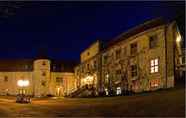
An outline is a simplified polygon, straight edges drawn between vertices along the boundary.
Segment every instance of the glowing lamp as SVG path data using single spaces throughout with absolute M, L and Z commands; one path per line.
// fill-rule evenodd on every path
M 180 42 L 181 40 L 181 35 L 179 33 L 176 39 L 177 42 Z
M 29 81 L 27 80 L 18 80 L 17 83 L 17 85 L 21 87 L 25 87 L 29 86 Z

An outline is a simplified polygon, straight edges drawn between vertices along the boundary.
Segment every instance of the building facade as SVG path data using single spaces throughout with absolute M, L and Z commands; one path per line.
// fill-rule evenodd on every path
M 64 64 L 60 62 L 56 63 L 48 59 L 37 59 L 33 60 L 29 59 L 23 59 L 18 60 L 0 60 L 0 94 L 3 95 L 16 95 L 22 93 L 29 95 L 35 96 L 37 97 L 50 95 L 55 96 L 63 96 L 67 95 L 72 92 L 75 86 L 75 81 L 74 76 L 73 67 L 69 67 L 73 69 L 66 68 Z M 29 85 L 25 87 L 19 86 L 18 85 L 18 81 L 20 80 L 25 80 L 29 82 Z
M 101 81 L 100 83 L 101 77 L 101 73 L 100 69 L 101 65 L 101 55 L 100 57 L 99 53 L 102 47 L 100 41 L 98 41 L 98 40 L 94 43 L 88 48 L 80 54 L 81 60 L 81 64 L 75 67 L 75 75 L 77 84 L 77 89 L 82 87 L 88 84 L 89 85 L 93 85 L 93 88 L 97 89 L 97 92 L 100 87 L 101 83 Z
M 181 48 L 181 36 L 175 22 L 165 22 L 160 19 L 156 19 L 144 23 L 128 31 L 123 33 L 106 44 L 98 40 L 91 45 L 80 54 L 80 63 L 76 67 L 71 61 L 70 63 L 42 58 L 23 60 L 0 60 L 0 95 L 16 95 L 20 93 L 23 93 L 34 96 L 45 96 L 49 95 L 58 96 L 67 96 L 71 94 L 75 95 L 83 91 L 90 85 L 95 95 L 103 95 L 103 93 L 107 95 L 115 94 L 119 95 L 124 93 L 127 91 L 139 92 L 148 91 L 153 91 L 162 88 L 169 88 L 174 87 L 176 75 L 183 75 L 183 73 L 179 71 L 183 64 L 183 52 Z M 26 87 L 18 86 L 19 80 L 27 80 L 30 84 Z
M 174 83 L 175 75 L 176 70 L 175 69 L 178 63 L 182 63 L 178 55 L 182 53 L 180 49 L 181 42 L 179 40 L 180 36 L 178 28 L 175 22 L 167 23 L 160 19 L 156 19 L 147 22 L 136 27 L 128 31 L 123 33 L 117 37 L 106 44 L 106 46 L 101 46 L 101 43 L 98 41 L 81 53 L 81 63 L 75 69 L 75 75 L 76 81 L 78 85 L 93 84 L 96 88 L 97 92 L 100 93 L 104 92 L 107 94 L 113 93 L 117 94 L 121 94 L 125 91 L 141 92 L 146 91 L 151 91 L 156 90 L 162 88 L 169 88 L 174 87 Z M 96 82 L 94 79 L 96 75 Z M 180 60 L 176 62 L 175 60 Z M 98 48 L 103 47 L 105 48 Z

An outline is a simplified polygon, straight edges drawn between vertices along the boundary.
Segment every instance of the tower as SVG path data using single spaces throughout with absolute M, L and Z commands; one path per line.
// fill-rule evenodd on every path
M 46 59 L 36 59 L 34 62 L 33 80 L 34 84 L 34 96 L 47 96 L 45 95 L 50 94 L 50 87 L 49 89 L 50 85 L 50 60 Z

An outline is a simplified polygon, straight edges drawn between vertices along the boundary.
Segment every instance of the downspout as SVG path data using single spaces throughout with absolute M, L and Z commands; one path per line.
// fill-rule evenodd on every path
M 166 70 L 165 75 L 165 79 L 166 81 L 165 88 L 167 88 L 167 25 L 165 25 L 165 65 L 166 63 L 165 68 L 165 72 Z
M 176 59 L 175 55 L 177 54 L 175 54 L 176 48 L 176 44 L 175 40 L 176 42 L 175 37 L 176 37 L 175 34 L 175 24 L 172 26 L 174 26 L 173 29 L 174 27 L 173 32 L 173 66 L 174 72 L 173 70 L 174 79 L 174 83 L 173 87 L 175 84 L 175 80 L 176 68 L 175 59 Z M 176 29 L 176 31 L 177 31 L 177 30 Z

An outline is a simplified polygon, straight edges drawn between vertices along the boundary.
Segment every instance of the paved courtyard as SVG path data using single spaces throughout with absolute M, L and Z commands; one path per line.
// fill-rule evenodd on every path
M 92 116 L 184 116 L 185 106 L 185 99 L 184 94 L 185 92 L 183 87 L 177 88 L 166 90 L 149 93 L 145 93 L 132 96 L 104 97 L 106 98 L 60 98 L 54 99 L 56 98 L 44 99 L 33 99 L 32 104 L 21 104 L 15 103 L 14 97 L 6 97 L 0 96 L 0 116 L 3 117 L 7 116 L 12 117 L 30 116 L 43 117 L 47 117 L 78 116 L 87 116 L 85 117 Z

